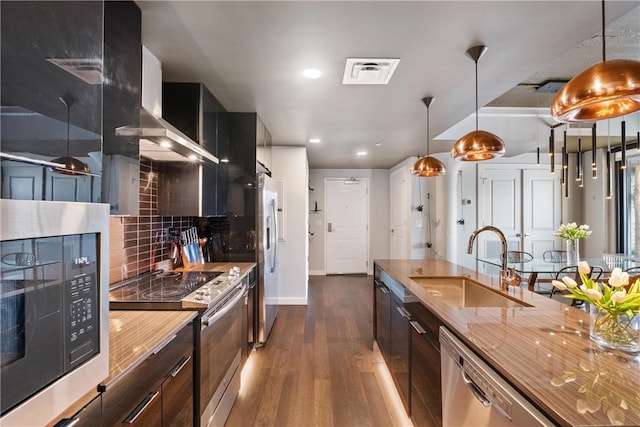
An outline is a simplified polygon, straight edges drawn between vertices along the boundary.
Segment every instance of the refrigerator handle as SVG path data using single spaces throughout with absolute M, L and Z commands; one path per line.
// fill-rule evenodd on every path
M 271 271 L 272 273 L 276 271 L 277 262 L 278 258 L 278 222 L 277 217 L 276 200 L 271 199 L 271 204 L 273 219 L 274 228 L 273 239 L 274 252 L 273 263 L 271 267 Z

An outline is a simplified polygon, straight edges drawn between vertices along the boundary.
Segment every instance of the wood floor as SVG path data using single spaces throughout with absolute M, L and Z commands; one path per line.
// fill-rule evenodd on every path
M 240 394 L 226 423 L 226 427 L 247 426 L 333 426 L 340 427 L 363 426 L 411 426 L 379 352 L 372 345 L 372 278 L 361 276 L 310 276 L 308 306 L 281 306 L 267 345 L 251 354 L 243 372 Z

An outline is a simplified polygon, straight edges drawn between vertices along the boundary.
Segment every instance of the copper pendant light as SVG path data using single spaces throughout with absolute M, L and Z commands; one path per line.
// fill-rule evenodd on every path
M 433 97 L 424 97 L 423 101 L 427 108 L 427 155 L 417 160 L 411 167 L 411 174 L 422 177 L 431 177 L 446 175 L 446 168 L 442 161 L 430 156 L 429 143 L 430 143 L 429 126 L 429 109 L 430 105 L 434 99 Z
M 67 155 L 56 159 L 52 160 L 53 163 L 59 163 L 64 165 L 64 167 L 54 167 L 50 170 L 67 175 L 85 175 L 91 173 L 88 165 L 78 159 L 71 157 L 69 153 L 70 151 L 70 102 L 59 96 L 59 100 L 67 107 Z
M 640 110 L 640 61 L 622 59 L 606 61 L 605 32 L 605 7 L 604 0 L 602 0 L 602 62 L 590 67 L 569 81 L 555 96 L 551 106 L 551 113 L 556 120 L 568 122 L 594 121 L 613 118 Z
M 487 47 L 482 45 L 469 48 L 465 54 L 475 62 L 475 97 L 476 103 L 475 107 L 476 115 L 476 130 L 469 133 L 458 140 L 453 146 L 451 151 L 451 155 L 454 159 L 462 161 L 480 161 L 498 158 L 504 155 L 505 151 L 505 146 L 503 140 L 488 131 L 478 130 L 478 69 L 477 65 L 479 58 L 486 52 Z

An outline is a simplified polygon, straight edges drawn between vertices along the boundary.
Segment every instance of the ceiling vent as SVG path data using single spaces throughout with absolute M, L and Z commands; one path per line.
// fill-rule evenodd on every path
M 380 84 L 387 84 L 393 74 L 399 63 L 400 59 L 387 59 L 347 58 L 343 79 L 343 84 L 367 84 L 371 85 Z

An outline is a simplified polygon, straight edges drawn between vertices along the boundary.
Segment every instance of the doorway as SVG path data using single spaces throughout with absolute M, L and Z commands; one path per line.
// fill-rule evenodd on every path
M 366 274 L 368 269 L 369 237 L 368 233 L 369 211 L 369 203 L 368 180 L 351 178 L 347 179 L 338 179 L 326 178 L 325 183 L 325 207 L 326 211 L 325 246 L 326 274 Z

